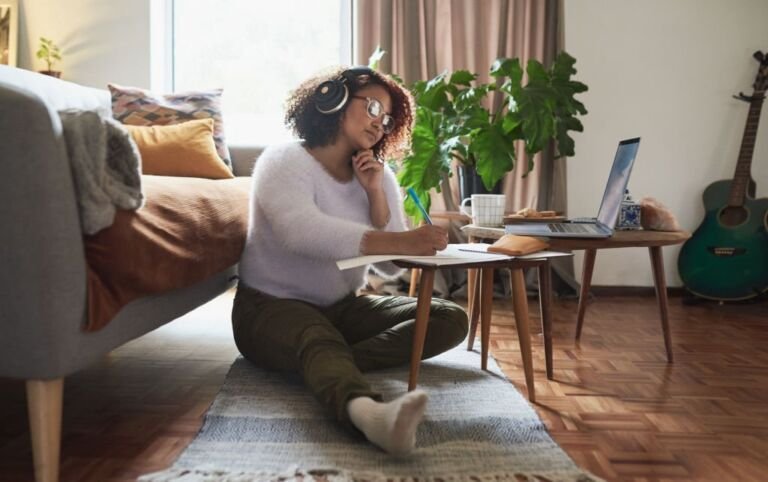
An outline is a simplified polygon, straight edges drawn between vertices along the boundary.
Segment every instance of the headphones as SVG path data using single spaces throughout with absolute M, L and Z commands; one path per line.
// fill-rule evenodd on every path
M 367 67 L 355 67 L 344 71 L 335 79 L 322 82 L 316 89 L 314 93 L 314 100 L 316 109 L 323 114 L 332 114 L 337 112 L 345 106 L 349 98 L 349 89 L 348 84 L 355 81 L 360 76 L 373 76 L 373 70 Z

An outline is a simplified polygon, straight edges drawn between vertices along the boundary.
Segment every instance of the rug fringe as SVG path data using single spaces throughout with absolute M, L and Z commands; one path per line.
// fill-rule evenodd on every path
M 519 472 L 498 472 L 469 475 L 443 474 L 426 477 L 396 477 L 374 472 L 347 472 L 329 469 L 306 470 L 290 469 L 283 472 L 232 472 L 224 470 L 200 468 L 196 469 L 171 469 L 145 475 L 139 478 L 138 482 L 311 482 L 354 482 L 358 481 L 373 482 L 504 482 L 603 482 L 605 481 L 583 471 L 527 473 Z

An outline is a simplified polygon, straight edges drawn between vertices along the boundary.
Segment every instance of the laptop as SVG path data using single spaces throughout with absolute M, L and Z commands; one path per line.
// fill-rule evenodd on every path
M 618 146 L 598 213 L 596 218 L 578 218 L 549 223 L 545 222 L 535 223 L 507 224 L 505 230 L 506 234 L 528 235 L 551 237 L 606 238 L 613 235 L 621 205 L 638 149 L 640 137 L 620 141 Z

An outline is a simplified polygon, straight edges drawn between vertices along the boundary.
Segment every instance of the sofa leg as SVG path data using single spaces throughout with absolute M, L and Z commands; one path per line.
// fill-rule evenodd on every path
M 59 468 L 63 391 L 63 378 L 48 380 L 26 380 L 27 399 L 34 464 L 35 482 L 57 482 L 59 477 Z

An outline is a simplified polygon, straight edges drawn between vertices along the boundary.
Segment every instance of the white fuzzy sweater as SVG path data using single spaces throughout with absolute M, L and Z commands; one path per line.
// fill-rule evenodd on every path
M 340 271 L 336 265 L 337 260 L 360 255 L 360 246 L 364 233 L 373 229 L 370 218 L 368 197 L 356 178 L 347 183 L 340 182 L 331 176 L 318 161 L 305 150 L 299 141 L 268 147 L 258 159 L 253 172 L 249 226 L 246 243 L 239 267 L 239 276 L 245 284 L 260 291 L 281 298 L 299 299 L 321 306 L 330 305 L 364 285 L 366 271 L 364 267 Z M 391 231 L 405 231 L 401 194 L 393 172 L 385 166 L 383 184 L 392 217 L 384 230 Z M 387 274 L 397 274 L 400 270 L 391 263 L 380 263 L 375 268 Z

